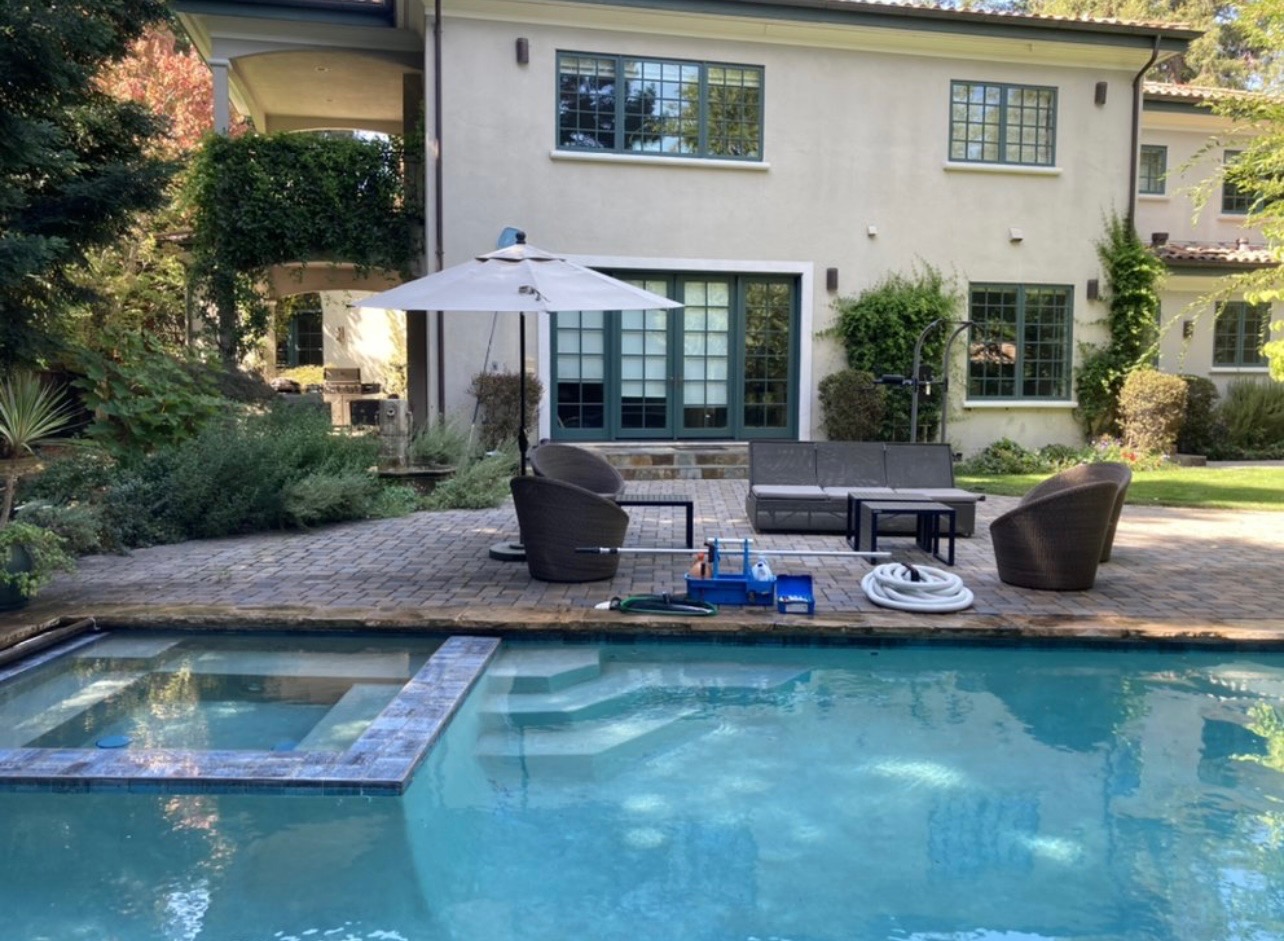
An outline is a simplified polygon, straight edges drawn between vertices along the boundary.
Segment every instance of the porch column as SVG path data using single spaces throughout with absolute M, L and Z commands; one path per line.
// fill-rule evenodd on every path
M 415 430 L 431 425 L 429 376 L 430 368 L 429 314 L 424 311 L 406 311 L 406 390 Z M 423 124 L 424 86 L 422 73 L 410 73 L 403 76 L 403 135 L 424 134 Z M 407 203 L 426 208 L 425 166 L 422 160 L 407 160 L 404 170 Z M 417 277 L 427 273 L 425 260 L 422 254 L 416 261 L 412 274 Z M 426 248 L 425 231 L 422 225 L 414 237 Z
M 225 58 L 210 58 L 209 63 L 213 80 L 213 95 L 214 127 L 215 133 L 226 134 L 230 129 L 230 94 L 229 77 L 230 61 Z

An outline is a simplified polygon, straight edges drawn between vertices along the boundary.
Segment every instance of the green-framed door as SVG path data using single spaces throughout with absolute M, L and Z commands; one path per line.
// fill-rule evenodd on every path
M 563 313 L 552 317 L 553 437 L 565 440 L 618 440 L 783 437 L 796 437 L 799 350 L 797 285 L 794 277 L 711 274 L 656 275 L 623 278 L 651 291 L 684 301 L 681 310 Z

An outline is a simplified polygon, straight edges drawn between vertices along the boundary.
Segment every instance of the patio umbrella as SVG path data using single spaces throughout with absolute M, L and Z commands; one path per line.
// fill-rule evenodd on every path
M 370 309 L 489 312 L 504 311 L 520 313 L 520 343 L 518 441 L 523 476 L 526 472 L 528 441 L 526 433 L 525 313 L 532 312 L 636 310 L 679 307 L 683 304 L 623 282 L 525 243 L 525 233 L 517 232 L 516 243 L 368 298 L 352 302 L 350 306 Z

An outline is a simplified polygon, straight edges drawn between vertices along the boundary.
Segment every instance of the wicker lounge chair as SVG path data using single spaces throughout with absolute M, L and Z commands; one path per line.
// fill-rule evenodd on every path
M 1117 495 L 1100 561 L 1109 562 L 1116 530 L 1133 472 L 1126 464 L 1115 462 L 1098 462 L 1077 465 L 1039 483 L 1023 496 L 1023 502 L 1077 484 L 1106 480 L 1116 484 Z
M 612 500 L 617 499 L 625 490 L 625 482 L 618 470 L 602 457 L 590 451 L 570 445 L 553 443 L 544 443 L 531 450 L 529 457 L 531 466 L 536 476 L 549 478 L 571 483 Z
M 617 573 L 619 559 L 617 555 L 578 554 L 577 549 L 584 547 L 620 547 L 623 543 L 629 521 L 629 515 L 608 499 L 576 485 L 545 477 L 513 477 L 510 484 L 529 571 L 534 579 L 551 582 L 583 582 L 610 579 Z
M 1008 584 L 1042 590 L 1085 590 L 1093 586 L 1118 493 L 1117 485 L 1110 480 L 1068 485 L 1027 499 L 991 522 L 990 532 L 1000 579 Z

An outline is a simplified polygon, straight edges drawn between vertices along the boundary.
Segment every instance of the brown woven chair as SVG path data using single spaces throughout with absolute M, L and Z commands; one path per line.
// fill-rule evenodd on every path
M 1093 586 L 1118 493 L 1115 482 L 1105 480 L 1066 486 L 1026 499 L 991 523 L 990 532 L 1000 579 L 1009 584 L 1027 588 L 1064 591 L 1089 589 Z
M 554 443 L 545 443 L 534 448 L 529 455 L 531 467 L 536 476 L 545 477 L 571 483 L 612 500 L 618 498 L 625 490 L 625 482 L 618 470 L 602 457 L 590 451 L 570 445 Z
M 1117 526 L 1125 502 L 1127 490 L 1131 481 L 1132 471 L 1128 465 L 1116 462 L 1098 462 L 1077 465 L 1039 483 L 1024 495 L 1022 502 L 1077 484 L 1106 480 L 1116 484 L 1117 495 L 1100 561 L 1107 563 L 1110 559 Z
M 510 485 L 529 572 L 534 579 L 551 582 L 583 582 L 610 579 L 617 573 L 619 559 L 617 555 L 583 554 L 575 550 L 585 547 L 620 547 L 623 543 L 629 521 L 629 515 L 610 500 L 570 483 L 543 477 L 524 476 L 511 478 Z

